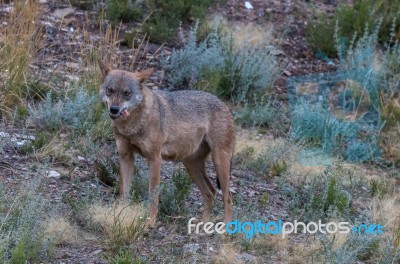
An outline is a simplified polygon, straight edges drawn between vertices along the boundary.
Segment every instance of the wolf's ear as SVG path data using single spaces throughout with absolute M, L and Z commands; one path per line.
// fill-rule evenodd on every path
M 112 70 L 110 66 L 104 63 L 102 60 L 98 59 L 98 61 L 100 68 L 102 76 L 102 80 L 106 79 L 105 78 L 111 70 Z
M 136 78 L 142 83 L 146 81 L 154 71 L 154 68 L 150 68 L 148 69 L 140 72 L 136 72 L 134 73 Z

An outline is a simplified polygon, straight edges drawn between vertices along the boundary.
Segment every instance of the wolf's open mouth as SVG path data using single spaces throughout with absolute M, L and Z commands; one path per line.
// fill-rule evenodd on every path
M 115 114 L 109 113 L 110 118 L 114 120 L 122 116 L 128 116 L 130 115 L 127 109 L 128 108 L 125 108 L 122 110 L 117 114 Z
M 120 114 L 116 114 L 116 115 L 109 113 L 110 118 L 114 120 L 120 117 Z
M 127 109 L 128 108 L 124 108 L 120 113 L 120 115 L 125 116 L 129 116 L 130 115 Z

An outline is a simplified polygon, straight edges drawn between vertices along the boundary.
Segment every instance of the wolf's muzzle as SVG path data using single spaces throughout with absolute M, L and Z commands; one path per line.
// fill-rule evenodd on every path
M 118 106 L 111 106 L 109 110 L 110 113 L 109 114 L 110 118 L 114 120 L 115 119 L 119 117 L 120 115 L 120 107 Z

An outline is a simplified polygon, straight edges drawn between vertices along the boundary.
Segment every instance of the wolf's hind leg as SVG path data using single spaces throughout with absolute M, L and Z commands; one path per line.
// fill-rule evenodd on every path
M 183 161 L 183 163 L 188 172 L 188 173 L 200 190 L 203 196 L 204 202 L 203 221 L 209 220 L 211 215 L 211 211 L 214 205 L 214 200 L 216 195 L 216 191 L 213 185 L 208 177 L 206 173 L 205 165 L 206 159 L 210 151 L 208 146 L 203 145 L 199 149 L 195 154 L 188 158 Z

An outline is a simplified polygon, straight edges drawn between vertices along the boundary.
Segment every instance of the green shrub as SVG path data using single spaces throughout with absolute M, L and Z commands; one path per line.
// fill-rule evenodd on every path
M 123 249 L 119 251 L 117 255 L 111 255 L 111 254 L 106 256 L 107 260 L 110 264 L 142 264 L 147 263 L 146 261 L 139 258 L 134 254 L 132 249 Z
M 72 94 L 70 98 L 64 99 L 59 99 L 58 101 L 54 101 L 51 93 L 48 93 L 43 103 L 41 103 L 35 108 L 31 106 L 29 109 L 30 115 L 33 121 L 38 127 L 52 130 L 56 130 L 62 127 L 67 127 L 80 132 L 84 132 L 93 126 L 94 120 L 94 115 L 99 113 L 95 113 L 93 107 L 97 100 L 96 96 L 81 89 L 74 94 Z
M 243 107 L 234 111 L 235 121 L 239 124 L 243 126 L 248 126 L 253 127 L 260 126 L 264 126 L 270 129 L 271 132 L 275 135 L 284 135 L 289 129 L 289 116 L 287 108 L 283 106 L 278 104 L 278 102 L 270 100 L 265 103 L 263 102 L 250 104 L 246 102 Z
M 167 218 L 173 216 L 179 216 L 185 213 L 186 211 L 185 203 L 187 195 L 189 194 L 191 186 L 191 181 L 185 170 L 178 170 L 173 173 L 172 178 L 172 184 L 168 182 L 162 185 L 160 191 L 160 217 Z
M 71 0 L 69 1 L 72 6 L 75 7 L 85 10 L 91 10 L 95 6 L 96 2 L 95 0 Z
M 391 35 L 391 31 L 398 32 L 400 23 L 400 14 L 398 11 L 400 7 L 400 0 L 390 1 L 356 0 L 352 6 L 346 5 L 339 5 L 336 10 L 332 18 L 322 15 L 318 17 L 316 21 L 311 20 L 307 22 L 306 33 L 306 39 L 312 49 L 317 53 L 321 51 L 330 57 L 337 57 L 335 46 L 338 40 L 340 45 L 348 46 L 353 41 L 358 39 L 365 34 L 371 34 L 375 25 L 381 24 L 378 36 L 379 41 L 384 43 L 390 40 Z M 337 39 L 334 38 L 336 34 Z
M 294 158 L 296 151 L 296 147 L 288 141 L 281 139 L 277 139 L 274 143 L 264 148 L 259 155 L 256 155 L 255 151 L 253 147 L 246 147 L 240 152 L 235 155 L 235 163 L 240 164 L 241 167 L 249 170 L 257 174 L 266 178 L 283 175 L 289 168 L 288 163 Z
M 21 154 L 27 154 L 36 152 L 43 148 L 49 144 L 52 137 L 48 133 L 44 132 L 40 132 L 40 133 L 36 135 L 35 140 L 25 144 L 18 150 Z
M 260 42 L 256 44 L 244 41 L 238 44 L 234 42 L 232 35 L 228 34 L 220 34 L 217 26 L 204 41 L 197 42 L 197 25 L 190 31 L 188 41 L 182 49 L 174 50 L 170 58 L 163 60 L 162 64 L 166 71 L 166 81 L 170 88 L 176 89 L 183 87 L 187 88 L 192 87 L 214 93 L 218 96 L 231 100 L 235 103 L 242 103 L 248 100 L 253 101 L 257 98 L 263 98 L 269 92 L 273 82 L 278 75 L 279 69 L 274 57 L 270 52 L 266 43 Z
M 304 142 L 309 146 L 316 146 L 321 147 L 324 152 L 330 155 L 334 154 L 339 155 L 352 162 L 361 162 L 378 158 L 381 155 L 377 146 L 377 140 L 380 130 L 364 123 L 362 119 L 353 122 L 337 119 L 329 110 L 324 108 L 321 104 L 310 104 L 305 102 L 301 102 L 293 109 L 292 124 L 292 137 L 296 140 L 300 140 Z
M 141 18 L 143 12 L 142 7 L 137 3 L 140 1 L 134 0 L 108 0 L 106 1 L 107 5 L 107 9 L 106 11 L 107 17 L 112 23 L 116 24 L 120 22 L 120 21 L 124 22 L 135 21 Z
M 176 31 L 177 25 L 173 24 L 171 26 L 171 23 L 166 19 L 162 17 L 158 17 L 154 18 L 150 21 L 144 24 L 142 29 L 151 42 L 162 44 L 165 42 L 169 41 L 175 37 L 176 37 Z
M 0 261 L 3 263 L 38 263 L 41 261 L 49 260 L 51 256 L 51 241 L 45 239 L 45 227 L 43 224 L 48 214 L 45 212 L 49 210 L 41 197 L 37 195 L 39 186 L 39 182 L 31 182 L 29 185 L 21 186 L 12 193 L 7 193 L 3 190 L 3 186 L 0 185 Z
M 340 167 L 328 167 L 317 177 L 304 177 L 300 182 L 290 186 L 286 184 L 282 185 L 282 189 L 289 202 L 290 211 L 295 219 L 301 219 L 304 221 L 313 221 L 317 219 L 323 220 L 332 218 L 345 219 L 349 219 L 354 212 L 352 206 L 352 202 L 357 199 L 362 191 L 362 186 L 354 180 L 353 172 L 344 170 Z
M 147 9 L 154 11 L 144 25 L 143 30 L 150 39 L 150 41 L 161 44 L 169 41 L 176 37 L 176 31 L 180 23 L 189 24 L 198 19 L 202 19 L 206 13 L 208 7 L 213 1 L 209 0 L 147 0 Z

